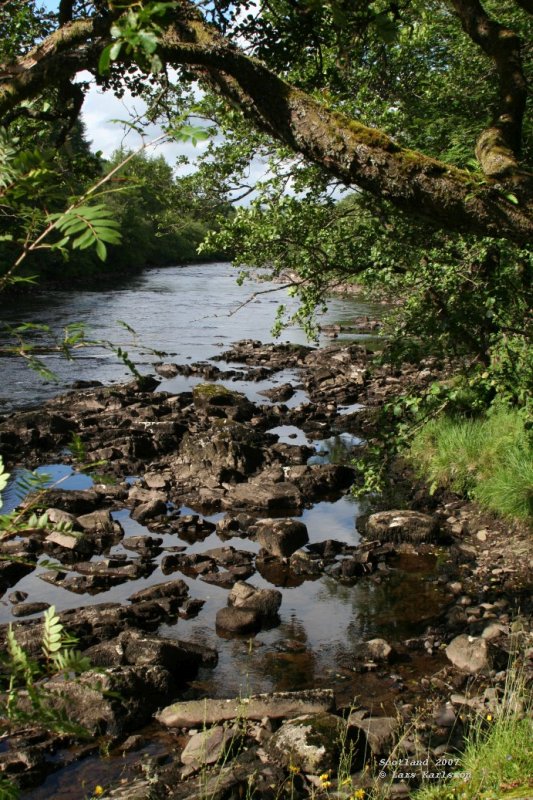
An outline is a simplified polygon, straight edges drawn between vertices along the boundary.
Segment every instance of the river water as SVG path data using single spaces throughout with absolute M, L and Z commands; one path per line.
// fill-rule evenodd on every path
M 437 585 L 420 578 L 433 572 L 434 560 L 411 562 L 407 558 L 387 581 L 360 580 L 355 586 L 343 586 L 326 576 L 296 585 L 285 585 L 283 576 L 254 574 L 249 580 L 256 586 L 278 586 L 283 592 L 279 626 L 250 638 L 222 638 L 216 634 L 214 622 L 217 610 L 226 605 L 227 590 L 186 578 L 192 596 L 206 601 L 198 617 L 160 628 L 161 635 L 203 643 L 219 651 L 218 667 L 200 672 L 193 689 L 211 696 L 232 696 L 253 692 L 344 685 L 346 698 L 362 689 L 382 703 L 384 687 L 363 682 L 350 668 L 361 641 L 378 636 L 400 639 L 423 630 L 442 602 Z M 135 330 L 142 345 L 135 358 L 142 372 L 150 372 L 154 357 L 145 348 L 167 351 L 163 360 L 185 363 L 209 359 L 238 339 L 251 338 L 269 341 L 278 303 L 295 303 L 284 293 L 264 293 L 242 306 L 256 292 L 263 292 L 268 284 L 250 281 L 240 288 L 230 264 L 221 263 L 151 270 L 119 288 L 97 292 L 53 292 L 19 300 L 3 311 L 3 321 L 14 324 L 22 320 L 47 324 L 58 331 L 66 324 L 82 321 L 90 328 L 91 335 L 130 347 L 117 320 L 123 320 Z M 58 393 L 77 379 L 107 382 L 127 380 L 128 374 L 111 354 L 95 348 L 81 351 L 74 365 L 52 353 L 45 356 L 46 365 L 56 373 L 58 382 L 44 382 L 17 359 L 0 358 L 3 380 L 0 389 L 0 410 L 33 405 Z M 47 601 L 62 609 L 100 602 L 125 602 L 127 597 L 144 586 L 169 579 L 159 569 L 159 563 L 150 578 L 124 584 L 92 597 L 75 595 L 38 579 L 40 568 L 13 587 L 29 594 L 28 601 Z M 303 512 L 311 543 L 333 538 L 355 544 L 359 538 L 356 522 L 361 509 L 353 498 L 346 496 L 335 502 L 321 502 Z M 323 321 L 336 322 L 367 314 L 374 315 L 377 310 L 353 298 L 333 298 Z M 45 788 L 24 795 L 33 798 L 55 796 L 72 797 L 58 773 Z M 335 441 L 314 442 L 318 459 L 323 460 L 332 447 L 351 449 L 352 438 L 340 431 Z M 245 392 L 251 400 L 267 401 L 257 393 L 273 383 L 236 382 L 230 387 Z M 161 390 L 181 392 L 200 379 L 179 377 L 162 381 Z M 122 511 L 116 514 L 127 536 L 150 533 Z M 187 550 L 200 552 L 223 544 L 213 533 L 206 540 L 192 544 Z M 303 330 L 293 326 L 283 332 L 281 340 L 307 344 Z M 239 538 L 223 542 L 238 549 L 258 550 L 255 543 Z M 302 431 L 279 429 L 280 437 L 297 436 L 286 441 L 306 441 Z M 12 621 L 9 604 L 0 600 L 0 622 Z M 163 546 L 176 545 L 176 534 L 164 536 Z M 76 476 L 71 488 L 82 488 L 85 476 Z M 289 372 L 274 377 L 277 384 L 288 381 Z M 303 392 L 297 392 L 291 403 L 304 401 Z M 415 681 L 417 666 L 411 667 Z M 207 518 L 216 521 L 222 514 Z
M 0 322 L 12 326 L 25 322 L 49 326 L 60 339 L 65 326 L 77 323 L 85 324 L 88 338 L 108 341 L 127 350 L 142 373 L 150 372 L 152 363 L 158 359 L 149 350 L 166 351 L 164 359 L 184 363 L 209 359 L 238 339 L 251 338 L 270 341 L 278 305 L 283 302 L 288 309 L 296 309 L 296 300 L 287 296 L 286 290 L 269 291 L 277 285 L 250 279 L 241 287 L 236 282 L 237 272 L 228 262 L 148 270 L 119 287 L 102 291 L 73 291 L 38 292 L 32 297 L 10 298 L 9 305 L 2 308 Z M 106 383 L 128 379 L 131 375 L 113 353 L 96 347 L 75 350 L 75 364 L 51 351 L 40 356 L 46 367 L 56 374 L 57 382 L 47 381 L 29 369 L 22 358 L 0 357 L 0 411 L 37 403 L 56 394 L 76 380 L 99 380 Z M 328 311 L 321 319 L 324 323 L 340 321 L 364 314 L 372 314 L 377 309 L 352 298 L 335 297 L 330 301 Z M 300 327 L 291 326 L 283 332 L 279 341 L 309 343 Z M 164 390 L 179 391 L 195 382 L 180 378 L 164 383 Z M 122 326 L 120 320 L 135 330 L 136 338 Z

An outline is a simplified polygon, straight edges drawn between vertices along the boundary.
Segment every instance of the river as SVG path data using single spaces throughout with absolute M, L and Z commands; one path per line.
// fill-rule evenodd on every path
M 30 297 L 10 298 L 9 305 L 3 305 L 1 323 L 14 326 L 23 322 L 49 326 L 60 339 L 65 326 L 80 323 L 85 324 L 88 338 L 106 340 L 127 350 L 142 372 L 149 372 L 155 357 L 149 350 L 166 351 L 168 360 L 182 362 L 207 360 L 238 339 L 249 338 L 272 341 L 271 331 L 279 303 L 283 302 L 288 309 L 296 309 L 296 301 L 283 290 L 272 292 L 273 284 L 250 279 L 241 286 L 236 283 L 237 271 L 227 262 L 148 270 L 119 287 L 102 291 L 37 291 Z M 92 347 L 75 351 L 75 364 L 56 353 L 50 352 L 39 357 L 56 376 L 57 381 L 44 380 L 28 367 L 22 358 L 0 357 L 2 383 L 0 387 L 0 411 L 38 403 L 57 394 L 75 380 L 97 380 L 107 383 L 124 380 L 131 376 L 114 354 L 101 348 Z M 325 324 L 376 312 L 375 308 L 352 298 L 335 297 L 329 301 L 327 313 L 320 318 Z M 279 340 L 297 343 L 308 343 L 300 327 L 291 326 L 284 331 Z M 179 391 L 192 384 L 185 379 L 164 382 L 164 390 Z M 126 322 L 137 333 L 134 338 L 118 321 Z
M 281 624 L 253 638 L 223 638 L 215 632 L 214 615 L 226 603 L 227 591 L 186 577 L 192 597 L 206 601 L 199 617 L 160 628 L 160 635 L 195 641 L 218 649 L 219 661 L 215 669 L 201 671 L 193 688 L 209 696 L 233 696 L 252 692 L 296 689 L 335 685 L 349 698 L 364 685 L 350 667 L 360 642 L 378 636 L 398 639 L 422 630 L 439 606 L 440 596 L 434 584 L 420 580 L 420 570 L 431 573 L 434 561 L 417 561 L 416 568 L 406 558 L 400 569 L 385 582 L 364 580 L 353 586 L 343 586 L 326 576 L 285 586 L 282 576 L 256 574 L 249 580 L 258 587 L 277 585 L 282 589 Z M 154 358 L 146 348 L 166 351 L 164 360 L 184 363 L 210 359 L 239 338 L 270 340 L 278 302 L 295 303 L 283 293 L 264 292 L 270 285 L 252 280 L 238 287 L 235 272 L 227 263 L 149 270 L 122 287 L 96 292 L 67 291 L 38 293 L 35 297 L 15 300 L 3 313 L 3 321 L 14 324 L 23 320 L 48 325 L 57 330 L 72 322 L 85 322 L 94 338 L 108 339 L 129 349 L 119 319 L 134 328 L 142 348 L 134 356 L 142 372 L 151 372 Z M 129 375 L 112 354 L 94 348 L 81 351 L 73 364 L 51 353 L 45 356 L 46 365 L 57 374 L 57 382 L 43 381 L 16 358 L 0 358 L 3 378 L 1 403 L 3 410 L 38 404 L 78 380 L 123 381 Z M 334 502 L 321 502 L 304 511 L 302 519 L 308 527 L 310 543 L 333 539 L 355 544 L 359 539 L 356 522 L 361 507 L 349 494 Z M 114 587 L 95 596 L 78 596 L 39 580 L 39 568 L 13 587 L 29 594 L 29 599 L 51 602 L 60 610 L 98 602 L 124 602 L 128 596 L 144 586 L 166 580 L 159 568 L 159 564 L 150 577 Z M 377 313 L 375 309 L 353 298 L 333 298 L 322 321 L 329 323 Z M 71 779 L 57 772 L 41 789 L 27 793 L 27 798 L 71 797 Z M 340 431 L 335 441 L 312 442 L 321 458 L 334 446 L 350 449 L 354 439 Z M 115 513 L 127 536 L 148 534 L 148 530 L 131 519 L 127 510 Z M 245 392 L 252 401 L 267 402 L 257 393 L 273 383 L 236 382 L 230 387 Z M 181 392 L 202 379 L 180 377 L 162 381 L 160 390 Z M 215 533 L 187 547 L 189 552 L 201 552 L 222 544 Z M 307 343 L 302 329 L 292 326 L 283 332 L 281 339 L 295 343 Z M 369 676 L 364 688 L 382 702 L 384 689 Z M 257 551 L 255 542 L 231 538 L 224 545 Z M 6 601 L 0 607 L 0 622 L 13 621 Z M 302 431 L 278 431 L 284 437 L 296 434 L 298 442 L 307 441 Z M 70 485 L 81 488 L 88 478 L 76 475 Z M 175 534 L 164 535 L 163 547 L 175 545 Z M 275 383 L 283 383 L 292 377 L 286 372 L 276 376 Z M 299 403 L 306 399 L 300 390 L 290 402 Z M 413 660 L 412 673 L 416 680 L 417 662 Z M 111 554 L 122 552 L 118 544 Z M 222 514 L 207 518 L 215 522 Z M 90 774 L 96 767 L 87 765 Z

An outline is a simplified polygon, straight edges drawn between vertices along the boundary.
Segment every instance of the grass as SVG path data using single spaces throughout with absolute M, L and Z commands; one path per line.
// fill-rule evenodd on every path
M 412 795 L 412 800 L 510 800 L 527 799 L 533 797 L 533 712 L 523 681 L 512 672 L 498 713 L 490 714 L 478 718 L 471 727 L 459 768 L 454 768 L 459 774 L 468 775 L 467 781 L 462 777 L 453 778 L 435 785 L 427 784 Z
M 420 476 L 430 484 L 432 491 L 440 487 L 449 488 L 476 501 L 484 508 L 505 517 L 526 520 L 533 518 L 533 449 L 524 426 L 523 419 L 516 410 L 500 409 L 489 416 L 479 419 L 454 418 L 443 416 L 430 421 L 417 433 L 411 445 L 410 458 Z

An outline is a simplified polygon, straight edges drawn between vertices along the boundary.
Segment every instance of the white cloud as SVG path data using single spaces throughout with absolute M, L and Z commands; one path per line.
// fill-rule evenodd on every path
M 140 147 L 143 140 L 139 134 L 119 121 L 132 122 L 146 111 L 147 105 L 140 97 L 134 97 L 127 90 L 122 98 L 117 98 L 112 91 L 103 91 L 96 86 L 89 73 L 81 73 L 77 80 L 90 81 L 90 87 L 86 94 L 81 116 L 86 127 L 86 134 L 93 151 L 101 151 L 104 157 L 109 157 L 118 148 L 122 146 L 129 149 L 136 149 Z M 167 142 L 157 145 L 157 152 L 162 154 L 169 163 L 174 166 L 178 156 L 185 155 L 192 159 L 207 146 L 207 142 L 198 142 L 196 147 L 190 142 Z M 144 129 L 145 142 L 153 140 L 163 134 L 159 125 L 151 125 Z M 181 174 L 194 170 L 194 164 L 189 167 L 181 167 L 176 171 Z

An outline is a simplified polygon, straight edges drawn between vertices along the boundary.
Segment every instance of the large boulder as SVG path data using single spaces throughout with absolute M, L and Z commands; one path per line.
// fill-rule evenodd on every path
M 271 554 L 278 557 L 287 557 L 308 543 L 309 539 L 307 529 L 304 523 L 293 519 L 262 519 L 257 522 L 255 528 L 256 532 L 255 537 L 257 543 Z
M 149 722 L 154 712 L 173 692 L 174 684 L 170 673 L 161 666 L 137 666 L 114 667 L 104 673 L 91 671 L 83 674 L 76 680 L 55 679 L 48 682 L 45 687 L 52 707 L 65 714 L 67 718 L 78 725 L 91 737 L 104 734 L 116 736 L 135 729 Z
M 214 480 L 219 483 L 244 480 L 261 466 L 264 460 L 264 453 L 262 448 L 267 442 L 266 438 L 244 425 L 224 419 L 214 419 L 208 430 L 195 433 L 188 433 L 183 437 L 178 456 L 171 465 L 176 479 L 182 483 L 190 481 L 197 483 L 201 480 L 203 485 L 209 485 L 205 479 Z
M 366 523 L 365 533 L 368 538 L 377 539 L 383 542 L 409 542 L 415 544 L 436 541 L 439 531 L 438 523 L 433 517 L 416 511 L 406 510 L 391 510 L 370 515 Z

